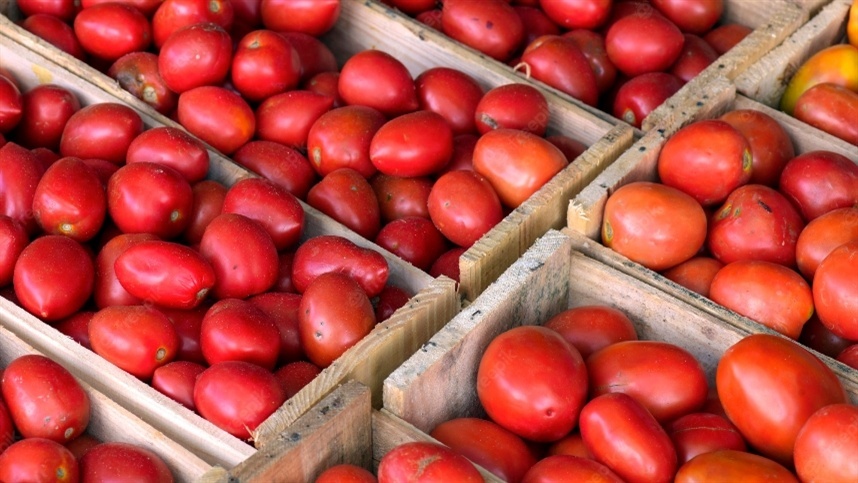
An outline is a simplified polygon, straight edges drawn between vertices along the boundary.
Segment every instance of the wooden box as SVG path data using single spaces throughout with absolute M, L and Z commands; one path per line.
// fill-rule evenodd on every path
M 489 343 L 498 335 L 517 326 L 542 324 L 560 311 L 577 306 L 596 304 L 608 305 L 625 312 L 634 323 L 640 339 L 665 341 L 682 347 L 695 356 L 705 370 L 712 388 L 719 359 L 725 350 L 749 334 L 748 330 L 725 323 L 709 313 L 664 293 L 651 285 L 612 268 L 575 250 L 572 238 L 565 233 L 552 230 L 542 237 L 491 286 L 435 335 L 424 347 L 389 376 L 384 384 L 384 408 L 428 433 L 440 423 L 456 417 L 480 417 L 485 415 L 477 396 L 476 379 L 480 359 Z M 858 402 L 858 381 L 844 376 L 840 367 L 833 367 L 853 402 Z
M 384 378 L 459 310 L 460 304 L 455 282 L 445 277 L 435 279 L 359 236 L 305 204 L 304 239 L 321 234 L 341 235 L 364 247 L 371 247 L 384 254 L 390 268 L 390 282 L 414 294 L 408 303 L 347 352 L 280 408 L 259 427 L 255 443 L 257 447 L 273 439 L 339 385 L 350 380 L 357 380 L 371 389 L 376 406 L 381 405 L 381 386 Z M 232 436 L 81 346 L 6 299 L 0 298 L 0 323 L 40 351 L 55 358 L 82 379 L 174 440 L 208 463 L 230 468 L 254 454 L 254 447 Z M 123 102 L 106 91 L 96 88 L 59 65 L 10 39 L 4 25 L 0 35 L 0 67 L 9 70 L 25 91 L 43 82 L 62 85 L 76 94 L 83 105 L 104 102 Z M 252 174 L 214 152 L 210 152 L 211 162 L 209 177 L 229 185 Z M 157 119 L 140 110 L 147 129 L 161 125 Z
M 563 227 L 566 202 L 633 143 L 635 130 L 615 120 L 608 121 L 577 105 L 568 103 L 556 94 L 542 89 L 549 103 L 550 111 L 549 134 L 562 133 L 582 142 L 590 148 L 575 160 L 530 199 L 515 210 L 460 257 L 460 292 L 467 299 L 473 299 L 526 249 L 540 235 L 549 229 Z M 525 82 L 522 78 L 475 57 L 460 45 L 411 21 L 403 22 L 399 15 L 380 4 L 349 0 L 343 2 L 338 24 L 322 39 L 329 45 L 341 64 L 350 56 L 362 50 L 375 49 L 390 53 L 402 62 L 415 77 L 429 68 L 442 66 L 456 68 L 471 76 L 486 89 L 515 82 Z M 125 102 L 152 120 L 166 125 L 179 126 L 120 88 L 115 81 L 15 25 L 0 15 L 0 27 L 7 36 L 61 65 L 73 73 Z M 10 0 L 0 0 L 0 11 L 12 19 L 18 18 L 17 4 Z

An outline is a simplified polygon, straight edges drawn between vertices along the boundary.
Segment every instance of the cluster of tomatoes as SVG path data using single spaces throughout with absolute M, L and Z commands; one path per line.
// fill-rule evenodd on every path
M 73 376 L 62 366 L 49 358 L 39 355 L 24 355 L 11 361 L 3 371 L 0 407 L 0 481 L 8 482 L 19 481 L 117 481 L 133 479 L 158 483 L 170 483 L 174 480 L 171 471 L 160 457 L 147 449 L 127 443 L 103 442 L 85 433 L 91 417 L 91 407 L 88 395 Z
M 382 0 L 388 4 L 443 32 L 452 38 L 478 50 L 495 59 L 526 70 L 529 76 L 593 106 L 600 105 L 602 109 L 638 128 L 649 113 L 749 33 L 750 28 L 730 23 L 716 27 L 724 9 L 723 0 L 629 0 L 445 0 L 437 9 L 435 0 Z
M 733 110 L 716 119 L 698 121 L 679 130 L 663 145 L 656 164 L 659 182 L 633 182 L 619 188 L 607 199 L 602 226 L 602 243 L 621 254 L 722 305 L 796 340 L 807 324 L 809 333 L 801 338 L 814 348 L 835 358 L 844 351 L 842 362 L 856 366 L 858 333 L 858 165 L 855 160 L 830 151 L 810 151 L 796 156 L 790 138 L 774 118 L 756 110 Z
M 285 189 L 264 178 L 248 177 L 228 187 L 205 178 L 210 157 L 200 142 L 183 131 L 166 126 L 145 130 L 138 114 L 127 106 L 110 102 L 82 107 L 73 93 L 57 85 L 40 85 L 22 95 L 12 80 L 0 75 L 0 85 L 6 94 L 0 118 L 0 132 L 5 133 L 0 151 L 0 284 L 4 295 L 94 352 L 242 439 L 284 402 L 409 299 L 409 293 L 388 283 L 389 267 L 383 255 L 336 235 L 317 236 L 301 242 L 306 217 L 298 199 Z

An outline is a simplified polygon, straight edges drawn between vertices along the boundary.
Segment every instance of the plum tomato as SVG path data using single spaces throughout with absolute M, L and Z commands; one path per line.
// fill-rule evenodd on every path
M 496 60 L 503 62 L 508 60 L 519 50 L 524 39 L 524 26 L 519 16 L 506 0 L 484 0 L 480 1 L 462 0 L 448 0 L 443 3 L 441 18 L 441 29 L 447 36 L 479 51 Z
M 660 15 L 650 15 L 642 13 L 634 13 L 621 18 L 609 26 L 605 39 L 606 49 L 609 58 L 619 71 L 630 77 L 649 72 L 666 71 L 672 66 L 681 53 L 684 42 L 683 34 L 670 20 Z
M 783 169 L 780 176 L 778 190 L 797 206 L 801 214 L 807 222 L 833 209 L 858 206 L 858 160 L 852 160 L 840 154 L 828 151 L 809 151 L 801 154 L 790 160 Z
M 215 180 L 203 180 L 193 184 L 192 191 L 194 200 L 192 209 L 190 213 L 188 225 L 182 235 L 183 240 L 192 246 L 196 246 L 200 243 L 203 234 L 207 226 L 214 218 L 222 213 L 223 200 L 225 199 L 227 191 L 227 187 Z
M 54 46 L 74 57 L 85 62 L 87 59 L 87 55 L 76 36 L 72 27 L 57 17 L 46 14 L 38 14 L 27 17 L 21 21 L 20 26 L 29 32 L 45 40 Z
M 379 463 L 377 474 L 379 483 L 392 483 L 406 481 L 415 481 L 419 479 L 429 481 L 455 481 L 459 483 L 476 483 L 485 481 L 482 476 L 468 459 L 445 446 L 436 443 L 420 441 L 404 443 L 395 447 L 383 456 Z
M 227 32 L 231 31 L 235 15 L 235 10 L 231 1 L 227 0 L 164 0 L 152 16 L 152 30 L 154 46 L 159 50 L 171 35 L 179 29 L 195 24 L 211 22 L 218 25 Z
M 590 67 L 590 63 L 577 42 L 573 39 L 557 35 L 546 35 L 536 39 L 527 46 L 521 56 L 521 61 L 527 66 L 532 77 L 591 106 L 595 106 L 598 100 L 599 91 L 595 71 Z
M 142 300 L 130 294 L 121 284 L 116 275 L 114 264 L 117 258 L 129 248 L 136 244 L 146 241 L 158 240 L 158 236 L 148 233 L 122 233 L 108 240 L 95 257 L 95 280 L 93 292 L 93 299 L 98 309 L 114 305 L 137 305 L 142 304 Z
M 617 76 L 617 69 L 607 56 L 605 44 L 605 38 L 603 34 L 592 30 L 582 29 L 573 29 L 563 34 L 564 37 L 571 39 L 577 44 L 588 61 L 595 75 L 599 93 L 607 93 L 615 83 Z
M 858 115 L 858 93 L 846 87 L 832 83 L 822 83 L 814 86 L 805 91 L 796 101 L 793 115 L 796 119 L 845 141 L 858 147 L 858 127 L 853 121 Z
M 126 156 L 126 163 L 149 162 L 168 166 L 181 173 L 188 182 L 193 184 L 204 179 L 208 172 L 210 162 L 209 153 L 200 141 L 179 128 L 164 126 L 146 130 L 137 136 L 130 144 Z
M 279 358 L 280 350 L 280 333 L 273 319 L 254 304 L 246 300 L 227 298 L 218 301 L 209 308 L 202 321 L 200 337 L 200 345 L 207 363 L 211 365 L 225 361 L 241 361 L 253 363 L 272 372 Z
M 271 96 L 260 103 L 255 112 L 256 120 L 256 136 L 259 140 L 276 142 L 297 149 L 306 149 L 310 130 L 316 121 L 324 114 L 333 108 L 335 98 L 307 90 L 292 90 Z
M 194 201 L 192 187 L 181 173 L 170 167 L 149 162 L 138 162 L 124 165 L 110 177 L 107 186 L 107 206 L 109 215 L 118 228 L 125 233 L 151 233 L 165 239 L 175 238 L 185 230 L 189 223 Z
M 80 481 L 143 481 L 155 483 L 171 483 L 174 478 L 169 468 L 161 457 L 144 447 L 120 442 L 105 442 L 92 447 L 84 453 L 79 460 L 80 476 Z
M 0 133 L 7 133 L 17 126 L 23 115 L 23 96 L 15 83 L 4 75 L 0 74 Z
M 250 297 L 248 301 L 268 316 L 277 326 L 280 336 L 280 346 L 278 364 L 282 365 L 306 358 L 300 342 L 298 323 L 298 311 L 301 299 L 301 295 L 293 293 L 267 292 Z
M 740 451 L 747 451 L 747 447 L 743 437 L 736 427 L 727 419 L 719 415 L 708 413 L 690 413 L 666 424 L 665 429 L 676 447 L 679 465 L 684 464 L 699 454 L 724 449 Z
M 379 483 L 375 475 L 366 469 L 352 464 L 344 463 L 329 467 L 319 474 L 313 483 Z
M 683 83 L 681 79 L 672 73 L 662 72 L 651 72 L 634 76 L 619 87 L 613 102 L 612 115 L 640 129 L 644 119 L 653 111 L 682 87 Z
M 430 276 L 435 277 L 442 275 L 446 276 L 457 282 L 460 282 L 460 273 L 459 260 L 466 250 L 465 248 L 459 247 L 454 247 L 439 256 L 429 269 Z
M 482 97 L 477 105 L 473 116 L 477 130 L 481 135 L 496 129 L 515 129 L 529 132 L 540 137 L 544 136 L 550 117 L 549 107 L 544 95 L 534 87 L 524 84 L 506 84 L 489 90 Z
M 592 454 L 583 441 L 579 432 L 576 431 L 553 443 L 548 447 L 547 456 L 560 455 L 566 455 L 577 456 L 581 458 L 594 459 Z
M 469 248 L 486 233 L 503 219 L 503 209 L 500 199 L 489 181 L 481 175 L 472 171 L 451 171 L 438 178 L 433 186 L 428 199 L 428 207 L 431 220 L 442 234 L 453 243 L 465 248 Z
M 308 158 L 316 172 L 324 176 L 340 168 L 352 168 L 366 178 L 370 177 L 377 171 L 370 158 L 370 146 L 375 134 L 386 122 L 384 115 L 376 109 L 360 105 L 354 105 L 337 108 L 323 114 L 312 124 L 308 133 L 307 144 Z
M 722 55 L 731 49 L 737 44 L 743 40 L 746 36 L 752 32 L 752 28 L 736 23 L 727 22 L 714 28 L 703 36 L 704 40 L 712 46 L 719 56 Z
M 386 259 L 379 253 L 372 249 L 359 246 L 350 240 L 338 235 L 318 235 L 307 240 L 299 246 L 295 253 L 292 269 L 292 278 L 298 293 L 303 293 L 314 279 L 325 273 L 332 272 L 346 273 L 358 282 L 370 298 L 376 297 L 382 290 L 388 281 L 389 269 Z
M 419 106 L 415 84 L 409 72 L 402 62 L 385 52 L 377 50 L 364 50 L 350 57 L 344 64 L 340 72 L 338 90 L 344 102 L 350 105 L 362 105 L 376 109 L 386 116 L 393 117 L 417 110 Z
M 80 10 L 81 6 L 79 1 L 73 0 L 21 0 L 16 2 L 23 16 L 28 17 L 37 14 L 47 14 L 56 16 L 65 21 L 72 21 L 74 17 Z
M 596 30 L 606 22 L 609 16 L 613 2 L 609 0 L 539 0 L 539 5 L 550 19 L 565 29 L 581 29 Z
M 858 370 L 858 343 L 854 343 L 843 349 L 836 357 L 836 360 L 854 369 Z
M 301 70 L 300 82 L 303 83 L 321 73 L 336 73 L 340 70 L 337 61 L 332 51 L 327 45 L 317 38 L 311 35 L 301 32 L 295 32 L 281 31 L 277 32 L 286 39 L 293 47 L 297 53 Z M 259 0 L 247 0 L 251 3 L 257 2 Z
M 714 258 L 706 256 L 696 256 L 669 269 L 663 272 L 662 275 L 673 282 L 705 297 L 709 297 L 711 282 L 715 275 L 724 265 L 723 263 Z
M 815 273 L 819 265 L 834 249 L 843 244 L 852 241 L 858 241 L 858 207 L 833 209 L 809 222 L 799 234 L 796 244 L 796 260 L 798 268 L 808 281 L 812 281 Z
M 819 320 L 818 316 L 815 312 L 814 315 L 806 322 L 798 339 L 801 343 L 811 349 L 833 358 L 837 358 L 840 353 L 854 343 L 832 332 Z
M 260 140 L 247 142 L 233 154 L 232 159 L 237 163 L 279 186 L 301 200 L 305 200 L 310 188 L 317 182 L 317 175 L 307 158 L 295 149 L 277 142 Z
M 858 407 L 848 404 L 834 404 L 819 409 L 806 422 L 796 438 L 794 453 L 794 461 L 797 474 L 802 481 L 825 481 L 835 483 L 844 483 L 858 479 L 858 462 L 853 456 L 858 453 L 858 432 L 851 430 L 858 427 Z
M 400 308 L 408 304 L 411 298 L 410 294 L 404 290 L 394 285 L 386 285 L 374 303 L 375 309 L 375 314 L 377 322 L 383 322 L 389 318 Z
M 15 139 L 23 145 L 29 148 L 44 147 L 55 151 L 59 150 L 60 142 L 65 125 L 71 116 L 81 108 L 80 102 L 74 93 L 63 87 L 51 84 L 43 84 L 33 88 L 23 94 L 23 108 L 22 117 L 15 130 Z
M 300 32 L 317 37 L 330 30 L 336 23 L 339 17 L 341 9 L 341 0 L 261 0 L 260 13 L 262 22 L 266 28 L 276 31 Z
M 678 469 L 674 483 L 697 483 L 705 481 L 742 481 L 748 483 L 760 483 L 776 481 L 786 483 L 798 483 L 799 481 L 791 471 L 771 459 L 755 454 L 744 451 L 725 449 L 701 454 L 684 464 Z
M 224 154 L 230 155 L 252 138 L 256 129 L 256 123 L 254 113 L 249 104 L 234 92 L 222 87 L 205 85 L 180 93 L 177 111 L 178 120 L 188 131 Z
M 832 250 L 830 254 L 824 258 L 817 269 L 813 278 L 813 300 L 819 319 L 829 330 L 840 336 L 853 341 L 858 341 L 858 240 L 845 243 Z
M 375 239 L 375 243 L 423 271 L 427 271 L 438 257 L 447 250 L 447 240 L 434 225 L 430 219 L 419 217 L 407 217 L 391 221 L 382 228 Z
M 682 31 L 700 35 L 708 32 L 719 21 L 724 10 L 724 0 L 653 0 L 652 5 L 661 13 L 679 27 Z
M 749 143 L 752 157 L 752 169 L 749 183 L 766 185 L 772 187 L 776 187 L 782 170 L 788 161 L 795 157 L 795 150 L 791 139 L 781 124 L 769 115 L 761 111 L 749 109 L 737 109 L 723 114 L 719 119 L 728 123 L 740 132 Z
M 222 212 L 239 214 L 257 222 L 268 232 L 278 251 L 294 247 L 298 242 L 303 234 L 305 214 L 299 200 L 285 189 L 268 180 L 261 178 L 246 178 L 235 183 L 228 189 L 222 205 Z
M 33 201 L 33 215 L 45 233 L 68 236 L 79 242 L 85 242 L 95 237 L 101 228 L 107 212 L 107 201 L 104 188 L 100 180 L 92 170 L 78 158 L 66 157 L 52 164 L 43 175 L 36 188 Z
M 637 340 L 636 330 L 631 320 L 622 311 L 606 305 L 586 305 L 571 308 L 560 312 L 549 319 L 542 325 L 560 333 L 566 341 L 577 349 L 585 361 L 590 355 L 610 345 L 627 340 Z
M 195 383 L 197 377 L 205 370 L 205 366 L 195 362 L 180 360 L 176 360 L 158 368 L 154 371 L 151 381 L 151 386 L 159 392 L 165 395 L 189 409 L 195 411 L 193 400 L 193 390 Z
M 175 110 L 178 100 L 178 95 L 169 88 L 160 74 L 158 64 L 158 56 L 150 52 L 131 52 L 117 59 L 109 68 L 107 72 L 108 76 L 117 81 L 121 87 L 149 105 L 161 114 L 170 115 Z
M 176 360 L 180 360 L 194 362 L 201 364 L 205 364 L 206 362 L 200 347 L 200 341 L 202 321 L 209 307 L 209 304 L 203 304 L 196 308 L 191 310 L 183 310 L 163 308 L 158 309 L 162 312 L 170 319 L 179 337 L 179 348 L 177 354 Z
M 511 4 L 521 20 L 524 32 L 524 38 L 522 45 L 526 46 L 537 38 L 543 35 L 559 35 L 561 32 L 559 26 L 555 23 L 546 15 L 542 9 L 538 8 L 538 0 L 534 6 L 517 4 L 513 2 Z
M 35 234 L 40 228 L 32 214 L 32 207 L 36 189 L 45 169 L 34 153 L 13 142 L 8 142 L 0 148 L 0 185 L 3 189 L 0 193 L 0 215 L 8 216 L 22 225 L 28 234 Z
M 274 374 L 278 382 L 284 390 L 287 399 L 291 398 L 318 376 L 321 372 L 321 368 L 310 362 L 302 360 L 285 364 L 276 370 Z
M 428 198 L 432 188 L 432 180 L 428 178 L 401 177 L 391 176 L 380 173 L 371 178 L 370 183 L 376 195 L 379 205 L 381 219 L 385 223 L 398 219 L 415 216 L 429 219 L 428 206 Z
M 75 16 L 73 24 L 74 32 L 83 49 L 91 55 L 100 59 L 112 62 L 129 53 L 147 50 L 152 40 L 151 26 L 147 18 L 139 10 L 129 5 L 114 2 L 98 4 L 82 10 Z
M 606 466 L 590 458 L 584 458 L 571 455 L 552 455 L 537 462 L 524 476 L 520 482 L 525 483 L 546 483 L 568 481 L 585 481 L 591 483 L 622 483 L 624 480 Z
M 311 188 L 307 196 L 307 203 L 311 206 L 346 226 L 366 239 L 374 239 L 378 233 L 381 223 L 380 212 L 376 195 L 368 181 L 357 171 L 351 168 L 340 168 L 328 174 L 318 183 Z
M 79 469 L 77 460 L 67 448 L 59 443 L 45 438 L 31 437 L 16 442 L 0 453 L 0 481 L 60 481 L 77 482 Z
M 707 42 L 697 35 L 685 33 L 684 36 L 684 44 L 679 56 L 674 64 L 670 67 L 670 73 L 674 75 L 681 80 L 683 84 L 690 81 L 704 70 L 718 58 L 718 54 Z
M 116 103 L 108 102 L 97 104 L 92 104 L 77 111 L 67 120 L 61 136 L 59 149 L 62 156 L 71 156 L 83 159 L 94 158 L 104 159 L 118 165 L 125 163 L 128 148 L 132 142 L 143 130 L 143 123 L 139 114 L 128 106 Z
M 12 283 L 15 265 L 21 253 L 29 243 L 29 236 L 24 230 L 20 223 L 5 215 L 0 215 L 0 287 L 6 286 Z
M 475 132 L 474 114 L 483 96 L 483 89 L 479 83 L 467 74 L 455 69 L 443 67 L 435 67 L 424 71 L 415 79 L 415 83 L 420 109 L 433 112 L 440 115 L 447 123 L 455 135 Z
M 372 164 L 382 173 L 394 176 L 412 177 L 427 176 L 438 172 L 450 161 L 453 151 L 453 133 L 445 118 L 435 112 L 422 110 L 397 116 L 380 127 L 371 140 L 369 153 Z
M 270 97 L 296 88 L 299 84 L 301 73 L 300 59 L 296 51 L 289 41 L 276 32 L 269 30 L 255 30 L 245 35 L 238 43 L 233 54 L 230 73 L 232 84 L 243 97 L 253 102 L 259 102 Z

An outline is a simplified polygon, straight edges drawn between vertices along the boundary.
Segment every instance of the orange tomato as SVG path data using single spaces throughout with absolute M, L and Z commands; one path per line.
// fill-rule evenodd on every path
M 839 44 L 824 49 L 810 57 L 798 70 L 789 83 L 781 99 L 780 109 L 792 115 L 798 99 L 805 91 L 820 83 L 831 83 L 843 86 L 858 93 L 858 47 L 847 44 Z

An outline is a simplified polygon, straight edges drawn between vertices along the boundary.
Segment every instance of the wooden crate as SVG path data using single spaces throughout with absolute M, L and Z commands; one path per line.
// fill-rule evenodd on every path
M 583 142 L 590 148 L 522 205 L 515 210 L 460 257 L 460 291 L 466 299 L 472 300 L 525 250 L 537 237 L 550 229 L 564 226 L 565 208 L 567 201 L 632 144 L 636 130 L 614 119 L 608 121 L 577 105 L 567 103 L 555 93 L 540 89 L 548 100 L 551 114 L 548 134 L 561 133 Z M 322 39 L 329 45 L 341 64 L 350 56 L 362 50 L 375 49 L 390 53 L 400 60 L 415 77 L 429 68 L 441 66 L 457 68 L 471 76 L 485 89 L 516 82 L 523 82 L 522 78 L 475 57 L 465 48 L 436 33 L 429 32 L 414 21 L 405 23 L 387 7 L 372 2 L 342 1 L 342 12 L 337 26 Z M 122 89 L 111 79 L 13 24 L 0 15 L 0 26 L 6 35 L 36 52 L 55 61 L 72 72 L 127 103 L 153 120 L 166 125 L 180 127 Z M 16 1 L 0 0 L 0 11 L 12 19 L 19 18 Z
M 759 102 L 772 107 L 777 107 L 788 84 L 799 67 L 815 53 L 838 42 L 844 38 L 849 11 L 853 0 L 833 0 L 808 22 L 792 34 L 780 45 L 767 54 L 734 80 L 739 92 Z
M 371 247 L 384 255 L 390 268 L 390 282 L 414 294 L 408 303 L 347 352 L 280 408 L 259 427 L 255 445 L 260 446 L 276 437 L 340 384 L 354 378 L 370 388 L 376 405 L 380 406 L 382 380 L 459 310 L 460 304 L 455 282 L 445 277 L 435 279 L 347 229 L 304 203 L 306 215 L 303 238 L 324 234 L 341 235 L 364 247 Z M 79 345 L 8 300 L 0 298 L 0 322 L 39 350 L 56 358 L 81 378 L 208 462 L 230 468 L 253 455 L 256 449 L 225 432 Z M 9 30 L 0 30 L 0 66 L 10 71 L 25 90 L 39 84 L 50 83 L 61 85 L 73 91 L 84 105 L 102 102 L 123 102 L 121 98 L 93 86 L 54 62 L 4 36 Z M 210 177 L 229 185 L 252 174 L 212 151 Z M 139 111 L 148 129 L 162 124 L 144 111 Z
M 388 377 L 384 385 L 384 408 L 427 433 L 440 423 L 458 417 L 480 417 L 485 415 L 477 396 L 476 379 L 480 359 L 489 343 L 498 335 L 517 326 L 542 324 L 554 315 L 568 308 L 593 304 L 609 305 L 626 313 L 635 325 L 639 338 L 667 342 L 685 348 L 699 360 L 712 386 L 718 362 L 724 351 L 752 332 L 723 322 L 702 310 L 664 293 L 651 285 L 605 265 L 573 249 L 573 241 L 569 235 L 552 230 L 541 238 L 490 287 L 434 336 L 421 351 L 414 355 Z M 844 376 L 841 366 L 831 366 L 840 378 L 852 401 L 858 403 L 858 380 Z

